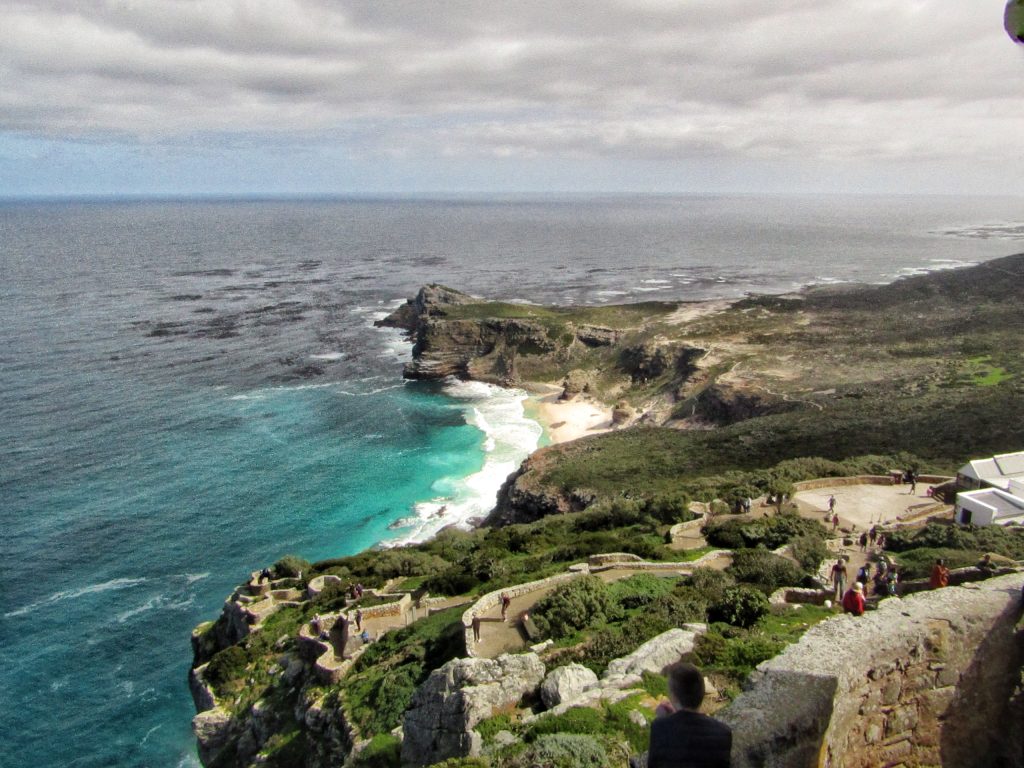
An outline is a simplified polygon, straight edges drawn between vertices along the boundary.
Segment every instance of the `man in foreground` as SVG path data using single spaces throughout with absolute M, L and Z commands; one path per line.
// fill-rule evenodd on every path
M 667 674 L 670 701 L 659 706 L 658 715 L 652 724 L 647 766 L 651 768 L 729 768 L 732 734 L 728 726 L 698 711 L 705 694 L 704 680 L 699 670 L 691 664 L 680 662 L 669 667 Z

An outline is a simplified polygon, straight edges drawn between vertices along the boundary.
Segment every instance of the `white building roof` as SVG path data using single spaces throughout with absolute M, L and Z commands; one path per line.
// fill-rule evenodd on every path
M 991 458 L 974 460 L 969 462 L 960 469 L 960 474 L 980 480 L 996 487 L 1007 488 L 1011 479 L 1024 479 L 1024 451 L 998 455 Z

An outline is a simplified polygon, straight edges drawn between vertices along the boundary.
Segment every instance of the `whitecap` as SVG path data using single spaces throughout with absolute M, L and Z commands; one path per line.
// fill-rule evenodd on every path
M 204 580 L 210 576 L 210 572 L 204 572 L 200 573 L 185 573 L 180 575 L 185 579 L 187 584 L 191 584 L 197 581 Z
M 325 353 L 313 354 L 309 355 L 310 359 L 321 361 L 335 361 L 343 359 L 346 355 L 342 352 L 327 352 Z
M 145 745 L 151 735 L 155 732 L 163 727 L 163 724 L 159 724 L 149 729 L 145 735 L 140 742 L 139 746 Z
M 5 613 L 4 618 L 10 618 L 25 615 L 45 606 L 66 600 L 76 599 L 85 595 L 130 588 L 146 582 L 147 578 L 118 578 L 109 581 L 75 589 L 59 591 L 39 601 Z
M 446 476 L 438 479 L 432 486 L 435 497 L 414 504 L 415 517 L 402 520 L 409 523 L 409 532 L 395 540 L 384 542 L 385 546 L 403 545 L 426 540 L 443 528 L 453 525 L 467 529 L 472 519 L 486 516 L 494 506 L 497 492 L 506 479 L 537 446 L 542 435 L 541 425 L 525 415 L 523 404 L 528 396 L 524 390 L 503 388 L 481 382 L 451 380 L 445 381 L 444 392 L 463 404 L 465 421 L 483 433 L 482 446 L 485 452 L 483 465 L 477 472 L 461 477 Z

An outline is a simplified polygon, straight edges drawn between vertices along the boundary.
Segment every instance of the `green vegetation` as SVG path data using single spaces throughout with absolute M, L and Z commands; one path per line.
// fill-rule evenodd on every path
M 820 523 L 792 514 L 781 514 L 754 520 L 744 519 L 724 519 L 705 526 L 704 531 L 707 541 L 714 546 L 732 549 L 763 547 L 770 549 L 776 549 L 797 539 L 813 538 L 819 541 L 823 540 L 827 532 Z
M 407 707 L 417 686 L 423 682 L 432 670 L 464 653 L 462 617 L 463 608 L 457 607 L 439 613 L 384 635 L 364 652 L 342 683 L 343 698 L 352 721 L 365 736 L 387 733 L 400 724 L 401 716 Z

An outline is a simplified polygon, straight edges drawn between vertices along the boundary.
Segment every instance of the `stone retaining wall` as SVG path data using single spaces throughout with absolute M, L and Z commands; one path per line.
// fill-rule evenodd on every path
M 950 587 L 908 597 L 887 599 L 862 617 L 838 616 L 816 626 L 780 655 L 758 666 L 752 686 L 718 716 L 734 729 L 732 764 L 735 768 L 829 766 L 864 768 L 908 762 L 957 768 L 978 765 L 980 755 L 991 764 L 1021 765 L 1020 743 L 1013 744 L 1016 756 L 1002 754 L 1012 734 L 1010 702 L 1024 659 L 1021 635 L 1014 629 L 1021 615 L 1024 574 L 1020 572 L 961 587 Z
M 560 574 L 536 581 L 511 586 L 488 593 L 480 598 L 463 613 L 462 618 L 466 656 L 475 657 L 474 642 L 471 624 L 474 613 L 481 613 L 500 604 L 500 598 L 503 593 L 512 598 L 531 592 L 565 583 L 586 574 L 586 571 L 574 571 Z
M 673 525 L 670 529 L 669 533 L 673 537 L 679 536 L 686 532 L 693 530 L 702 528 L 706 522 L 706 515 L 702 512 L 693 511 L 697 516 L 695 519 Z
M 841 487 L 866 484 L 893 486 L 892 476 L 888 475 L 860 475 L 862 476 L 829 477 L 797 482 L 793 483 L 794 493 L 830 487 Z M 928 485 L 940 484 L 955 479 L 950 477 L 927 475 L 918 476 L 917 483 Z

